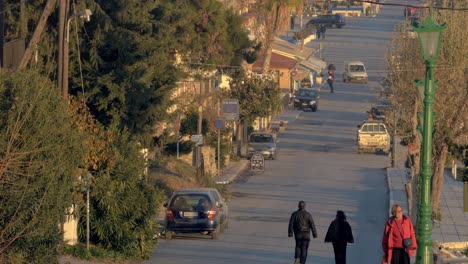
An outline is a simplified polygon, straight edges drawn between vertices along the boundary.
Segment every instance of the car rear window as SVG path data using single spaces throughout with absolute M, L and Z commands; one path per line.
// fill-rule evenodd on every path
M 175 211 L 198 211 L 203 212 L 213 207 L 211 200 L 209 196 L 204 194 L 181 194 L 173 197 L 171 201 L 170 208 Z
M 371 133 L 376 132 L 386 132 L 385 126 L 382 124 L 368 124 L 364 125 L 361 131 L 363 132 L 367 132 Z
M 250 140 L 248 141 L 255 143 L 273 143 L 274 141 L 273 136 L 269 134 L 254 134 L 250 136 Z

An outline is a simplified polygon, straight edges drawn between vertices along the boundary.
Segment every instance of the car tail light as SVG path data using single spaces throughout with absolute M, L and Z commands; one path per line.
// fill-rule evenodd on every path
M 167 209 L 166 213 L 166 217 L 169 218 L 174 218 L 174 216 L 173 212 L 169 209 Z
M 208 217 L 207 215 L 208 219 L 210 219 L 215 218 L 216 214 L 216 212 L 215 208 L 211 208 L 208 212 Z

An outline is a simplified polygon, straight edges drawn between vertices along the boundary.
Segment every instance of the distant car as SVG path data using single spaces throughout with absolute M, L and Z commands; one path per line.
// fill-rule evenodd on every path
M 401 36 L 402 38 L 415 39 L 417 36 L 416 32 L 414 31 L 413 27 L 409 27 L 405 28 L 401 33 Z
M 294 109 L 300 109 L 302 110 L 309 109 L 314 112 L 318 111 L 319 99 L 320 97 L 315 89 L 307 88 L 300 88 L 293 96 L 293 101 Z
M 369 112 L 372 116 L 373 120 L 380 120 L 384 122 L 385 123 L 387 119 L 387 115 L 390 111 L 390 105 L 382 104 L 377 104 L 373 106 Z
M 248 148 L 248 156 L 249 160 L 254 154 L 262 154 L 265 158 L 269 158 L 273 160 L 277 159 L 278 152 L 276 136 L 272 133 L 268 132 L 252 132 L 249 137 Z
M 165 238 L 170 240 L 173 235 L 180 233 L 200 233 L 209 234 L 212 239 L 218 239 L 222 226 L 226 225 L 228 221 L 228 207 L 217 190 L 213 188 L 196 188 L 192 189 L 184 189 L 175 191 L 167 203 L 163 204 L 166 208 L 165 227 L 166 225 Z
M 362 83 L 367 84 L 368 80 L 368 76 L 365 64 L 359 61 L 352 61 L 350 62 L 345 62 L 343 76 L 343 82 L 358 82 Z
M 326 15 L 319 15 L 316 17 L 308 21 L 309 26 L 310 25 L 324 25 L 327 27 L 335 27 L 340 28 L 346 25 L 345 19 L 343 15 L 341 14 L 328 14 Z
M 362 153 L 365 151 L 373 151 L 371 152 L 381 151 L 386 154 L 388 154 L 390 150 L 390 135 L 385 124 L 380 120 L 365 120 L 358 125 L 357 137 L 358 149 L 358 153 Z

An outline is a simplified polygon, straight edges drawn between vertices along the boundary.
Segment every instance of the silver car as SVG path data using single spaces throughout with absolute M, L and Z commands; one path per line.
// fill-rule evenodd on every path
M 265 158 L 276 159 L 278 150 L 277 149 L 277 142 L 276 137 L 273 133 L 267 132 L 252 132 L 249 137 L 248 148 L 248 152 L 247 154 L 249 159 L 255 154 L 262 154 Z
M 365 67 L 363 63 L 359 61 L 353 61 L 349 62 L 345 62 L 344 66 L 345 70 L 343 74 L 343 82 L 360 82 L 366 84 L 367 84 L 368 80 L 368 75 Z

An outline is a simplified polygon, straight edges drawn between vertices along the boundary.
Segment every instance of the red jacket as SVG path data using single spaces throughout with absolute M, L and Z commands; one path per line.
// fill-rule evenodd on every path
M 382 247 L 384 252 L 384 257 L 382 261 L 384 264 L 386 259 L 386 263 L 391 263 L 392 256 L 393 250 L 393 240 L 391 235 L 393 231 L 393 228 L 397 228 L 394 217 L 390 217 L 387 221 L 385 227 L 383 235 L 382 243 Z M 411 247 L 407 249 L 408 254 L 410 257 L 414 255 L 414 253 L 417 248 L 417 243 L 413 225 L 410 218 L 404 214 L 402 224 L 402 232 L 405 239 L 411 237 L 413 242 Z

